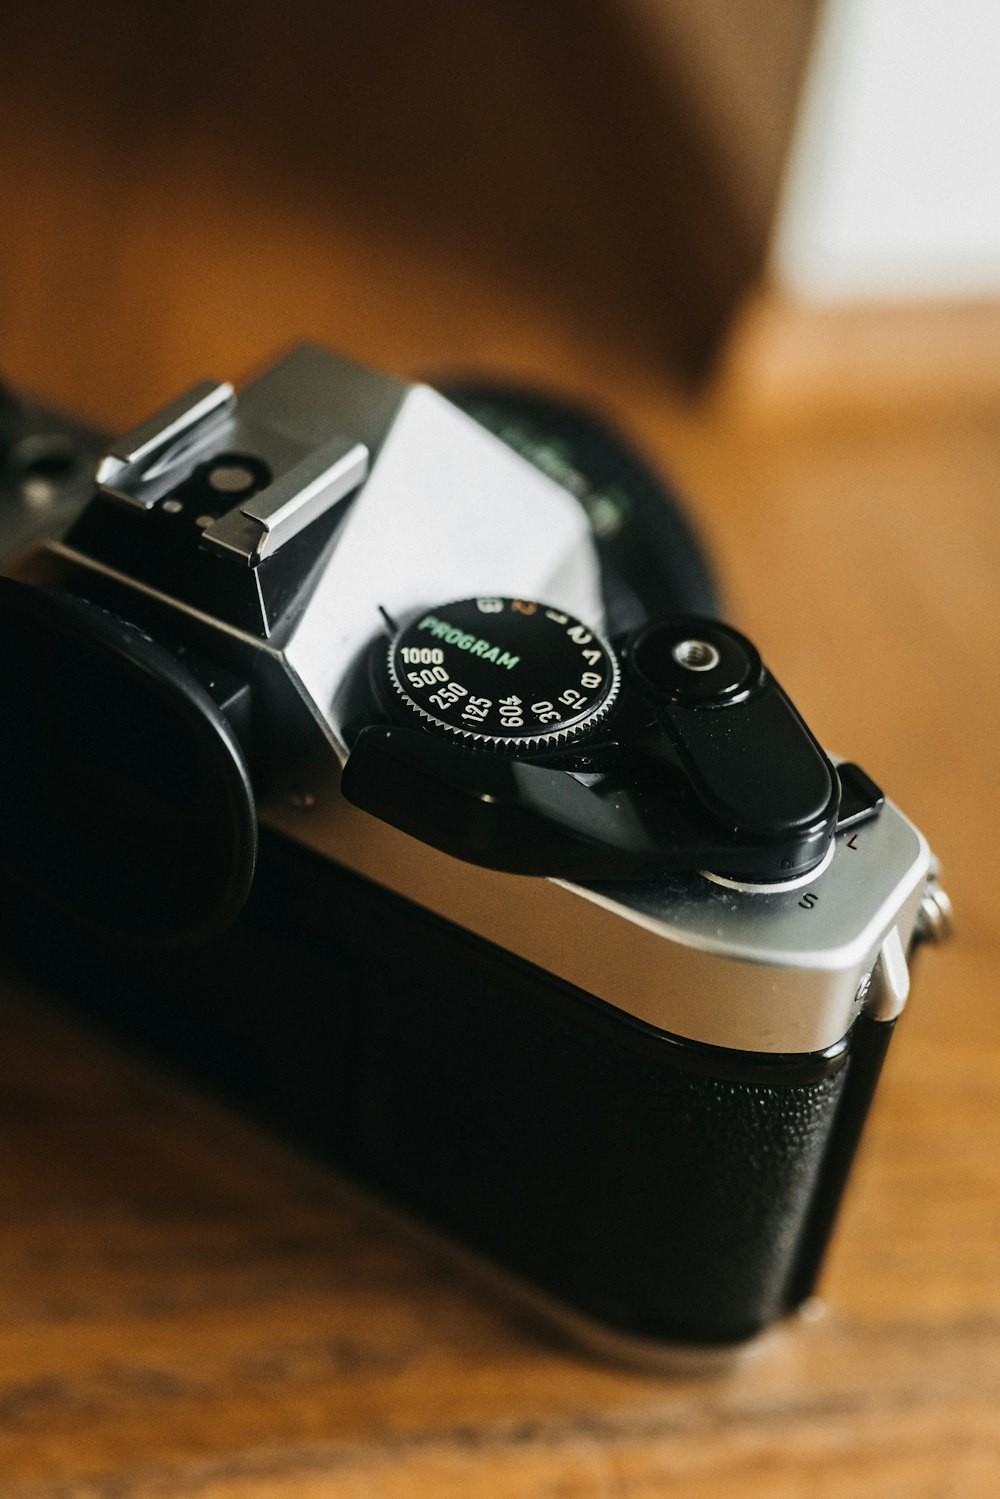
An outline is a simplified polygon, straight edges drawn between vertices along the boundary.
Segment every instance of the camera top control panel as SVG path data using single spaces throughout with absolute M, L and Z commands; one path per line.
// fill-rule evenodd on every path
M 43 513 L 22 480 L 4 483 L 4 551 L 37 543 L 30 568 L 9 560 L 0 579 L 0 612 L 8 645 L 7 720 L 19 728 L 0 745 L 5 780 L 31 791 L 9 813 L 4 855 L 16 879 L 69 918 L 151 942 L 200 940 L 236 915 L 254 879 L 257 818 L 415 900 L 448 887 L 442 914 L 515 947 L 530 928 L 494 930 L 505 901 L 475 900 L 469 864 L 496 875 L 544 875 L 529 895 L 534 906 L 565 904 L 558 881 L 612 884 L 618 930 L 633 933 L 653 921 L 660 946 L 730 952 L 760 966 L 842 970 L 834 1019 L 808 1034 L 823 1037 L 841 1023 L 899 908 L 905 944 L 930 866 L 926 845 L 856 766 L 832 763 L 749 639 L 721 621 L 709 571 L 679 507 L 653 471 L 601 423 L 544 398 L 474 386 L 438 393 L 308 347 L 295 349 L 242 387 L 206 381 L 103 449 L 86 433 L 76 479 L 58 508 Z M 831 859 L 839 833 L 869 821 L 865 890 Z M 34 450 L 27 409 L 4 406 L 3 443 L 28 476 Z M 572 921 L 592 928 L 594 896 L 578 885 Z M 757 1020 L 737 1033 L 779 1047 L 784 1033 Z M 810 933 L 803 930 L 799 883 L 812 883 Z M 73 787 L 88 818 L 63 814 Z M 568 932 L 567 913 L 538 926 Z M 463 863 L 442 871 L 439 853 Z
M 370 678 L 373 721 L 359 729 L 345 768 L 341 789 L 349 800 L 447 853 L 514 872 L 603 880 L 706 869 L 751 886 L 795 881 L 825 863 L 837 830 L 879 814 L 883 794 L 856 766 L 838 774 L 748 639 L 718 621 L 682 615 L 650 622 L 613 643 L 567 612 L 524 598 L 489 597 L 460 600 L 423 613 L 372 652 Z

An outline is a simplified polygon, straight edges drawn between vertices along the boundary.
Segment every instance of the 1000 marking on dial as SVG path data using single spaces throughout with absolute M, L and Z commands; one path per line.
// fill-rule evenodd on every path
M 430 728 L 438 728 L 489 745 L 557 742 L 578 734 L 587 725 L 604 717 L 618 692 L 619 666 L 609 646 L 585 624 L 560 610 L 522 599 L 480 598 L 452 603 L 420 616 L 389 646 L 389 677 L 400 699 Z

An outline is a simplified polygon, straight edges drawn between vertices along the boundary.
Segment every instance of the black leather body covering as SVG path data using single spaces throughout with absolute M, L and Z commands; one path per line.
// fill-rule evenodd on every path
M 154 956 L 52 935 L 7 893 L 4 947 L 64 1002 L 226 1098 L 242 1110 L 559 1302 L 610 1329 L 657 1340 L 717 1345 L 745 1340 L 809 1295 L 892 1027 L 860 1020 L 843 1043 L 826 1053 L 780 1057 L 731 1052 L 670 1038 L 393 895 L 277 837 L 265 835 L 252 898 L 235 926 L 207 947 Z

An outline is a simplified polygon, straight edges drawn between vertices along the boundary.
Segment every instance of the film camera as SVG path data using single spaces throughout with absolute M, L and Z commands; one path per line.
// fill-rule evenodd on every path
M 115 443 L 8 400 L 0 610 L 6 706 L 2 864 L 4 950 L 77 1007 L 205 1082 L 473 1255 L 560 1319 L 623 1351 L 739 1345 L 810 1297 L 893 1026 L 907 998 L 912 947 L 945 931 L 949 912 L 925 840 L 859 767 L 826 755 L 749 640 L 721 621 L 709 573 L 687 524 L 653 473 L 600 423 L 545 399 L 473 385 L 444 394 L 377 375 L 309 346 L 294 351 L 241 390 L 206 382 Z

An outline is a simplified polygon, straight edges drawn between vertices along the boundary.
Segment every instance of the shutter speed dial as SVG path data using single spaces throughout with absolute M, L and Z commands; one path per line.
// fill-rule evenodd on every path
M 446 853 L 510 873 L 599 880 L 707 870 L 741 886 L 785 885 L 822 867 L 837 829 L 878 814 L 879 792 L 870 782 L 844 783 L 750 642 L 726 625 L 698 616 L 672 616 L 650 622 L 620 643 L 621 656 L 586 624 L 551 605 L 500 597 L 460 600 L 419 614 L 387 645 L 368 658 L 368 693 L 340 783 L 347 800 Z M 597 730 L 602 748 L 582 768 L 575 750 Z
M 605 718 L 619 694 L 620 668 L 612 648 L 583 622 L 557 609 L 529 600 L 493 597 L 462 600 L 441 606 L 418 617 L 393 640 L 388 651 L 388 676 L 397 699 L 428 728 L 459 737 L 469 745 L 491 749 L 536 750 L 568 744 Z

